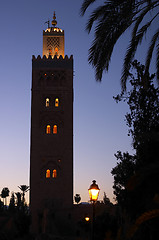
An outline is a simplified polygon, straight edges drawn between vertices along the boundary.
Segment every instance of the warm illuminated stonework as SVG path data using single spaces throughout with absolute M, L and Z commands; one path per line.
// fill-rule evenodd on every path
M 64 30 L 60 29 L 61 28 L 56 27 L 57 22 L 56 21 L 55 12 L 53 18 L 54 20 L 52 22 L 52 26 L 50 27 L 48 21 L 48 27 L 47 29 L 43 31 L 43 56 L 45 55 L 46 57 L 50 56 L 54 57 L 55 54 L 58 58 L 61 54 L 62 57 L 64 57 Z

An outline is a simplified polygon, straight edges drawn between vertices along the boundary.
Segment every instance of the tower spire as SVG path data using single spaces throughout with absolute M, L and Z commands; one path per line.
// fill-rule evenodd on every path
M 55 11 L 54 12 L 52 23 L 52 24 L 54 28 L 57 24 L 56 18 Z
M 50 21 L 46 22 L 48 24 L 48 28 L 44 31 L 43 32 L 43 55 L 45 55 L 47 57 L 51 56 L 54 57 L 55 55 L 59 58 L 61 54 L 64 58 L 64 30 L 61 29 L 57 27 L 57 24 L 55 11 L 54 10 L 53 17 L 51 23 L 51 28 L 49 22 Z

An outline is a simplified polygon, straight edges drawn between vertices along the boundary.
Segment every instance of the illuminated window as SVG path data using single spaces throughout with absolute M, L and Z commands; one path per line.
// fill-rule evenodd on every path
M 52 50 L 53 49 L 49 48 L 49 55 L 53 56 L 52 55 Z
M 48 168 L 46 171 L 46 178 L 50 178 L 50 170 Z
M 55 107 L 59 107 L 59 99 L 57 97 L 55 100 Z
M 50 125 L 47 125 L 46 130 L 46 134 L 50 134 L 51 133 L 51 129 Z
M 57 177 L 57 170 L 55 169 L 54 168 L 52 177 L 55 178 Z
M 58 49 L 59 48 L 55 47 L 55 55 L 58 55 Z
M 47 80 L 47 74 L 45 72 L 44 77 L 44 79 Z
M 46 107 L 49 107 L 49 98 L 46 98 Z
M 57 125 L 54 125 L 53 128 L 53 134 L 57 134 Z

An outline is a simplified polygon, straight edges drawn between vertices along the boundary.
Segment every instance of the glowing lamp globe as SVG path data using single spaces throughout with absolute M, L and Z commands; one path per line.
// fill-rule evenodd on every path
M 99 189 L 98 185 L 97 185 L 95 180 L 91 181 L 93 182 L 90 186 L 89 190 L 88 188 L 90 199 L 90 201 L 95 202 L 97 201 L 100 189 Z
M 89 217 L 85 217 L 85 221 L 88 222 L 89 222 L 90 218 Z

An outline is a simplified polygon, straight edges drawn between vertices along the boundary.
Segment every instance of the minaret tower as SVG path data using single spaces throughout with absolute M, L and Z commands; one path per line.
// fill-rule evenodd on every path
M 48 28 L 43 33 L 43 56 L 33 57 L 32 60 L 32 89 L 31 112 L 31 137 L 30 160 L 30 198 L 32 221 L 32 231 L 36 233 L 50 231 L 51 227 L 51 216 L 55 218 L 56 212 L 60 211 L 64 213 L 63 209 L 67 209 L 71 207 L 73 203 L 73 57 L 64 56 L 64 31 L 57 27 L 56 28 L 57 23 L 55 13 L 54 12 L 51 28 L 48 21 Z

